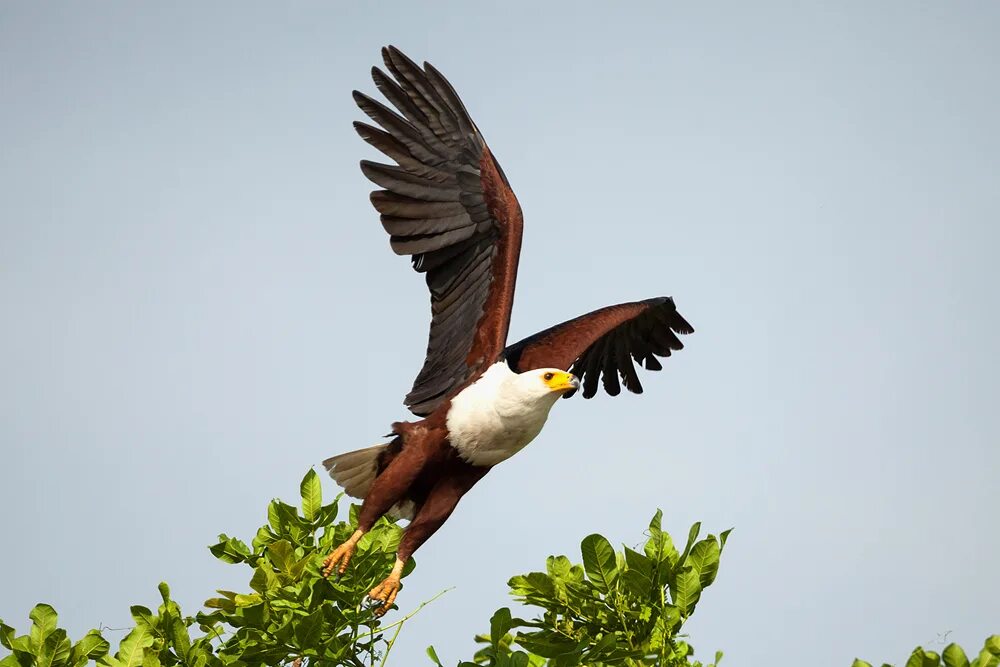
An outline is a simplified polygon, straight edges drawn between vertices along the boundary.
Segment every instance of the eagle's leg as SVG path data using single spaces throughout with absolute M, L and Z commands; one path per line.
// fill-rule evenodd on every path
M 416 549 L 434 533 L 446 521 L 457 505 L 460 498 L 490 469 L 476 467 L 463 463 L 458 468 L 448 471 L 431 489 L 423 503 L 417 508 L 414 518 L 405 530 L 397 551 L 397 558 L 390 575 L 369 593 L 369 598 L 383 603 L 374 611 L 377 616 L 385 614 L 392 605 L 401 587 L 400 579 L 404 566 Z
M 404 445 L 402 450 L 376 478 L 363 501 L 359 514 L 358 527 L 348 540 L 337 547 L 324 561 L 323 576 L 329 576 L 336 569 L 339 574 L 344 574 L 355 552 L 357 543 L 388 510 L 403 498 L 423 468 L 427 460 L 420 447 Z

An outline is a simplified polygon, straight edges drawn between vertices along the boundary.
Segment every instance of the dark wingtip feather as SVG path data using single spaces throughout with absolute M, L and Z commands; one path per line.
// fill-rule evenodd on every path
M 668 318 L 669 325 L 672 330 L 678 334 L 687 335 L 694 333 L 694 329 L 692 325 L 686 321 L 684 317 L 677 311 L 675 302 L 673 298 L 669 297 L 661 297 L 663 303 L 669 303 L 671 311 Z
M 388 45 L 388 56 L 391 61 L 387 61 L 386 64 L 391 69 L 394 65 L 397 66 L 399 62 L 408 65 L 417 70 L 421 69 L 415 62 L 399 49 L 392 45 Z M 385 58 L 385 53 L 382 54 Z
M 679 313 L 676 313 L 676 323 L 674 327 L 674 331 L 680 334 L 687 335 L 694 333 L 694 329 L 692 325 L 685 320 Z

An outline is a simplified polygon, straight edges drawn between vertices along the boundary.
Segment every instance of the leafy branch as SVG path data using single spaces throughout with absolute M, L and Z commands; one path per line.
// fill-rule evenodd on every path
M 339 579 L 325 579 L 320 572 L 322 558 L 357 529 L 358 506 L 352 506 L 346 520 L 337 522 L 340 496 L 324 505 L 319 477 L 311 469 L 301 481 L 299 508 L 274 499 L 267 508 L 267 523 L 260 527 L 250 544 L 224 534 L 208 548 L 218 560 L 249 569 L 247 591 L 222 590 L 205 602 L 205 611 L 185 616 L 164 583 L 159 586 L 161 602 L 155 611 L 137 604 L 129 609 L 134 623 L 113 652 L 111 643 L 96 628 L 72 643 L 52 607 L 41 603 L 29 612 L 30 630 L 20 636 L 0 619 L 0 645 L 11 653 L 0 660 L 0 667 L 82 667 L 92 663 L 106 667 L 262 667 L 269 664 L 302 667 L 384 667 L 404 624 L 447 589 L 395 622 L 384 624 L 364 602 L 367 593 L 393 565 L 403 528 L 383 518 L 359 543 L 351 568 Z M 716 667 L 723 656 L 719 651 L 707 666 L 696 660 L 683 626 L 693 614 L 705 590 L 714 583 L 730 530 L 700 538 L 701 525 L 692 525 L 681 552 L 662 525 L 662 513 L 658 510 L 648 525 L 647 538 L 641 550 L 624 546 L 618 551 L 601 534 L 582 539 L 580 564 L 564 556 L 549 556 L 544 570 L 515 576 L 508 581 L 512 597 L 538 612 L 530 621 L 513 616 L 509 608 L 498 609 L 490 620 L 489 633 L 475 637 L 483 648 L 458 667 L 577 667 L 582 665 L 636 667 Z M 959 645 L 951 643 L 940 654 L 917 646 L 904 667 L 1000 667 L 1000 636 L 994 634 L 971 662 Z M 443 667 L 433 646 L 426 651 L 434 664 Z M 870 663 L 856 659 L 851 667 L 871 667 Z M 414 568 L 412 559 L 402 576 Z
M 200 667 L 284 665 L 338 667 L 362 667 L 385 663 L 399 629 L 419 609 L 387 627 L 364 602 L 367 593 L 391 567 L 403 529 L 384 518 L 360 541 L 351 569 L 342 577 L 327 580 L 320 573 L 322 558 L 357 528 L 357 506 L 352 506 L 347 521 L 336 522 L 340 496 L 324 506 L 320 479 L 312 469 L 302 479 L 300 508 L 274 499 L 267 508 L 267 523 L 260 527 L 249 546 L 240 539 L 223 534 L 209 548 L 214 556 L 224 562 L 249 568 L 248 590 L 241 592 L 222 590 L 205 602 L 206 611 L 184 616 L 165 582 L 158 587 L 162 601 L 156 612 L 137 604 L 130 609 L 134 625 L 114 652 L 99 630 L 92 630 L 74 645 L 57 625 L 57 615 L 50 605 L 38 604 L 29 615 L 32 625 L 28 634 L 16 636 L 13 628 L 0 622 L 0 643 L 12 653 L 0 662 L 0 667 L 81 667 L 91 662 L 108 667 L 151 667 L 181 665 Z M 414 570 L 412 559 L 403 576 Z M 391 628 L 396 634 L 385 636 Z
M 700 667 L 682 633 L 682 625 L 693 613 L 703 590 L 715 582 L 719 560 L 730 530 L 699 540 L 700 524 L 692 526 L 683 554 L 678 552 L 669 533 L 662 529 L 662 512 L 657 511 L 649 524 L 648 537 L 641 553 L 625 546 L 618 552 L 605 537 L 593 533 L 581 542 L 582 565 L 573 563 L 565 556 L 549 556 L 545 571 L 515 576 L 508 582 L 514 599 L 541 609 L 541 616 L 531 620 L 513 617 L 509 608 L 501 608 L 493 615 L 489 634 L 476 637 L 484 645 L 471 662 L 460 663 L 459 667 L 569 667 L 578 665 Z M 441 667 L 433 647 L 427 654 Z M 720 651 L 708 667 L 714 667 L 722 658 Z

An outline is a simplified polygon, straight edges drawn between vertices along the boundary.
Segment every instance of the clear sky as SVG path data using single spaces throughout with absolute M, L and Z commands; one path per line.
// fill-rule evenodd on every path
M 413 620 L 399 642 L 395 664 L 419 665 L 430 642 L 450 664 L 470 654 L 493 609 L 509 603 L 505 581 L 559 552 L 578 557 L 579 540 L 591 531 L 634 545 L 657 506 L 678 535 L 697 519 L 712 533 L 735 526 L 715 586 L 705 594 L 689 632 L 702 656 L 723 648 L 731 665 L 848 665 L 854 656 L 901 662 L 913 646 L 944 634 L 977 649 L 986 634 L 1000 631 L 1000 360 L 997 353 L 1000 222 L 1000 4 L 993 2 L 642 3 L 3 3 L 0 7 L 0 502 L 4 512 L 0 616 L 22 627 L 35 601 L 53 603 L 71 632 L 128 624 L 129 603 L 156 603 L 156 583 L 166 579 L 190 613 L 217 588 L 245 585 L 242 572 L 216 562 L 205 548 L 219 531 L 250 538 L 272 497 L 295 498 L 302 473 L 329 455 L 370 444 L 406 413 L 400 403 L 423 359 L 428 311 L 423 281 L 388 246 L 356 162 L 377 156 L 352 131 L 352 88 L 374 92 L 368 72 L 386 42 L 433 63 L 454 83 L 510 178 L 527 218 L 511 339 L 606 304 L 669 293 L 697 331 L 660 374 L 643 376 L 646 394 L 559 402 L 540 439 L 486 477 L 424 548 L 400 600 L 405 611 L 447 586 L 457 588 Z

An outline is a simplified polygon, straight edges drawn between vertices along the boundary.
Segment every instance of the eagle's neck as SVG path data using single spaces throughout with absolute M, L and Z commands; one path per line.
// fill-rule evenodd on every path
M 450 443 L 467 462 L 480 466 L 493 466 L 509 458 L 530 443 L 540 432 L 558 395 L 554 393 L 540 394 L 532 390 L 529 384 L 518 380 L 518 375 L 510 370 L 506 363 L 501 361 L 493 365 L 474 383 L 453 397 L 447 418 Z

